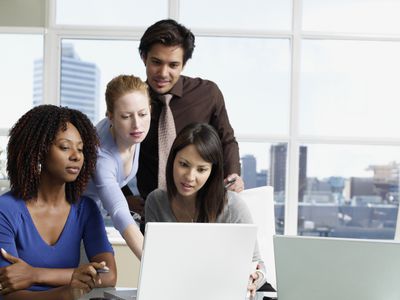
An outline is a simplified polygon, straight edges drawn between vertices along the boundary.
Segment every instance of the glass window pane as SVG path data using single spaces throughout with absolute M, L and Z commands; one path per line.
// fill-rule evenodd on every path
M 245 189 L 253 188 L 261 186 L 270 185 L 274 187 L 275 216 L 276 224 L 276 232 L 283 235 L 284 225 L 284 211 L 286 180 L 287 158 L 287 144 L 283 143 L 276 144 L 249 142 L 240 142 L 241 172 L 245 185 Z
M 120 26 L 135 26 L 146 27 L 159 20 L 168 17 L 168 0 L 148 0 L 146 1 L 134 0 L 57 0 L 56 7 L 56 24 L 77 25 Z
M 113 78 L 121 74 L 133 74 L 140 77 L 145 81 L 145 68 L 143 63 L 140 58 L 138 51 L 138 41 L 94 40 L 81 40 L 63 39 L 62 44 L 61 73 L 61 105 L 67 106 L 78 109 L 87 114 L 92 121 L 96 123 L 105 116 L 106 108 L 104 95 L 107 83 Z
M 42 102 L 42 93 L 36 89 L 38 82 L 41 87 L 42 77 L 36 77 L 34 82 L 34 61 L 37 59 L 43 59 L 43 35 L 19 34 L 0 34 L 0 79 L 1 101 L 3 104 L 0 111 L 0 128 L 9 128 L 18 120 L 20 116 L 28 110 L 33 107 L 33 99 L 35 98 L 37 102 Z
M 398 128 L 399 103 L 400 91 L 398 87 L 398 78 L 400 78 L 400 42 L 392 42 L 305 40 L 302 44 L 302 50 L 300 84 L 300 91 L 299 126 L 301 134 L 312 135 L 347 136 L 374 137 L 400 137 L 400 132 Z
M 229 117 L 236 134 L 287 134 L 289 127 L 290 71 L 290 45 L 289 40 L 283 39 L 234 38 L 208 37 L 198 37 L 196 41 L 196 47 L 192 59 L 188 61 L 184 73 L 190 76 L 199 77 L 212 80 L 216 82 L 224 95 Z
M 9 183 L 7 179 L 8 178 L 6 170 L 6 158 L 7 154 L 6 153 L 6 149 L 8 141 L 8 137 L 4 136 L 0 136 L 0 195 L 7 191 L 9 188 Z
M 300 165 L 301 172 L 306 174 L 306 183 L 299 200 L 299 213 L 298 217 L 299 227 L 299 234 L 306 235 L 317 235 L 339 237 L 381 239 L 393 239 L 395 231 L 399 199 L 400 147 L 390 146 L 336 145 L 319 145 L 302 145 L 306 150 L 306 164 Z
M 290 30 L 291 26 L 292 0 L 255 0 L 241 1 L 221 0 L 217 1 L 209 0 L 196 1 L 188 0 L 180 0 L 180 18 L 182 23 L 190 27 L 215 29 L 216 28 L 232 28 L 246 30 Z
M 303 30 L 310 31 L 322 31 L 352 33 L 369 33 L 400 34 L 400 21 L 399 17 L 400 11 L 400 2 L 391 0 L 302 0 L 303 14 Z

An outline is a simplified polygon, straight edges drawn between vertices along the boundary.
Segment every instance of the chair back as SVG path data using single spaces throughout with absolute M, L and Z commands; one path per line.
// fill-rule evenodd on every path
M 396 227 L 395 232 L 394 240 L 400 241 L 400 205 L 399 207 L 397 217 Z
M 240 196 L 248 206 L 252 216 L 254 224 L 256 224 L 258 228 L 257 235 L 261 256 L 266 265 L 266 274 L 268 282 L 276 289 L 275 261 L 274 257 L 273 236 L 275 233 L 275 214 L 274 210 L 273 187 L 271 186 L 264 186 L 262 187 L 247 189 L 240 193 Z

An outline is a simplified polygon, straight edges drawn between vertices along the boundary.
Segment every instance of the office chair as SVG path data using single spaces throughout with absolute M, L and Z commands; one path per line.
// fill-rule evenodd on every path
M 259 290 L 266 291 L 271 291 L 271 287 L 276 290 L 276 285 L 275 262 L 274 257 L 273 236 L 275 233 L 275 218 L 273 194 L 273 187 L 269 186 L 264 186 L 262 187 L 254 188 L 245 190 L 239 194 L 248 206 L 254 222 L 258 227 L 258 231 L 257 236 L 261 255 L 266 267 L 266 273 L 267 283 Z

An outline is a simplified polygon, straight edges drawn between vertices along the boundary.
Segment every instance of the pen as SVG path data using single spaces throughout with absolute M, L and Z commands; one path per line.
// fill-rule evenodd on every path
M 99 274 L 100 273 L 108 273 L 109 271 L 109 269 L 106 265 L 105 267 L 97 269 L 96 268 L 96 272 Z
M 226 184 L 225 185 L 225 189 L 229 188 L 236 180 L 236 176 L 235 178 L 228 180 Z

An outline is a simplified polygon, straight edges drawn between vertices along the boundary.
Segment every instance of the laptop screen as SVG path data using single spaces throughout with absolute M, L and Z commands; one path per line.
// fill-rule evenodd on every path
M 353 300 L 357 299 L 370 300 L 400 300 L 400 244 L 393 241 L 361 240 L 349 239 L 289 236 L 274 236 L 278 300 L 296 300 L 300 299 L 313 300 Z
M 145 300 L 164 299 L 185 300 L 189 299 L 194 300 L 214 299 L 223 300 L 244 300 L 246 295 L 248 279 L 251 272 L 253 254 L 256 238 L 256 225 L 247 224 L 163 223 L 147 223 L 139 279 L 137 300 Z

